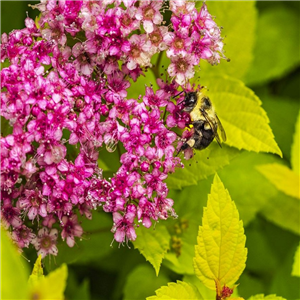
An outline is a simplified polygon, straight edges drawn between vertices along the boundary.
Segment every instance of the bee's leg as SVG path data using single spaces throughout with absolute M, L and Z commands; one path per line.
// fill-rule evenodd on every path
M 180 152 L 185 150 L 189 147 L 187 143 L 185 142 L 180 148 L 177 152 L 176 157 L 178 156 Z
M 178 151 L 176 155 L 177 157 L 180 152 L 185 150 L 189 148 L 193 148 L 193 145 L 194 147 L 196 141 L 195 140 L 195 139 L 191 137 L 191 138 L 184 143 Z

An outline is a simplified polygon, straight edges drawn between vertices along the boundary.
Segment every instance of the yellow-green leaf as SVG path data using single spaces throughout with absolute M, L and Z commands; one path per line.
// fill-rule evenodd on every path
M 229 164 L 231 160 L 239 154 L 239 152 L 237 149 L 223 145 L 221 149 L 216 142 L 211 144 L 208 148 L 200 151 L 195 151 L 194 157 L 190 160 L 182 160 L 185 166 L 183 169 L 178 169 L 175 173 L 170 175 L 166 181 L 169 188 L 180 189 L 185 186 L 196 185 L 198 181 L 204 179 L 213 174 L 218 170 Z
M 158 275 L 161 264 L 164 257 L 166 253 L 169 249 L 169 245 L 170 237 L 169 233 L 165 226 L 160 224 L 156 224 L 158 225 L 154 228 L 145 228 L 143 225 L 136 229 L 137 239 L 133 243 L 135 248 L 139 250 L 142 255 L 146 258 L 146 260 L 150 262 L 154 268 L 157 276 Z
M 299 175 L 298 175 L 286 166 L 280 164 L 274 163 L 273 164 L 269 164 L 261 165 L 257 166 L 258 171 L 262 174 L 274 185 L 275 185 L 278 190 L 283 192 L 288 195 L 300 199 L 299 187 L 300 181 Z
M 31 274 L 29 278 L 29 284 L 35 284 L 39 280 L 44 277 L 43 273 L 43 269 L 41 261 L 42 257 L 40 254 L 36 261 L 34 265 L 34 267 Z
M 299 112 L 296 124 L 295 132 L 292 146 L 291 155 L 291 162 L 292 168 L 296 174 L 300 175 L 300 170 L 299 172 L 300 164 L 299 160 L 300 154 L 300 149 L 299 145 L 300 139 L 300 112 Z
M 235 205 L 231 199 L 229 193 L 225 188 L 219 177 L 216 174 L 208 198 L 207 206 L 204 210 L 202 222 L 202 226 L 200 226 L 195 249 L 194 267 L 196 276 L 210 289 L 216 289 L 216 284 L 220 287 L 227 286 L 232 287 L 238 279 L 245 267 L 245 263 L 247 255 L 247 250 L 245 246 L 246 237 L 245 236 L 242 222 L 239 218 L 239 214 Z
M 249 298 L 247 299 L 250 300 L 284 300 L 286 299 L 281 297 L 274 295 L 276 294 L 267 295 L 269 296 L 264 296 L 264 294 L 257 294 L 259 295 L 252 296 Z
M 271 129 L 269 125 L 269 120 L 266 113 L 261 106 L 261 102 L 254 92 L 245 86 L 243 82 L 226 76 L 218 76 L 214 77 L 204 78 L 200 83 L 206 85 L 208 89 L 207 95 L 211 98 L 217 113 L 225 130 L 227 137 L 226 144 L 241 149 L 258 152 L 271 152 L 283 156 L 275 140 Z
M 199 300 L 203 299 L 196 287 L 191 284 L 185 282 L 179 281 L 176 282 L 178 283 L 168 283 L 168 286 L 164 286 L 159 289 L 154 292 L 156 292 L 156 296 L 152 296 L 147 298 L 147 300 L 152 300 L 171 299 L 175 299 L 173 300 L 180 299 L 184 300 L 189 299 L 195 299 Z
M 1 225 L 1 299 L 28 299 L 28 291 L 27 282 L 29 274 L 28 268 L 26 264 L 26 260 L 21 256 L 16 247 L 12 242 L 6 230 L 5 231 Z
M 255 30 L 257 18 L 257 13 L 255 5 L 255 1 L 240 1 L 242 2 L 234 1 L 208 1 L 207 3 L 208 11 L 217 18 L 215 20 L 218 25 L 223 27 L 221 34 L 224 39 L 224 48 L 226 57 L 230 59 L 230 63 L 222 59 L 218 66 L 212 66 L 205 61 L 200 62 L 201 69 L 200 74 L 205 76 L 215 74 L 226 74 L 238 78 L 243 78 L 251 65 L 253 58 L 253 52 L 255 41 Z
M 64 291 L 66 287 L 67 273 L 67 267 L 64 263 L 61 267 L 51 272 L 46 276 L 39 276 L 38 278 L 35 273 L 35 280 L 31 280 L 29 283 L 30 287 L 30 295 L 29 299 L 48 299 L 63 300 L 65 299 L 64 295 Z M 39 264 L 38 259 L 36 264 Z M 40 269 L 38 274 L 41 274 Z M 39 269 L 39 266 L 36 268 Z
M 294 258 L 294 261 L 292 269 L 292 276 L 295 276 L 300 277 L 300 244 L 297 248 Z

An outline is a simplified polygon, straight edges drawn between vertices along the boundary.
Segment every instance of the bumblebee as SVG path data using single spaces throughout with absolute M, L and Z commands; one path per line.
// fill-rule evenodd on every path
M 183 111 L 190 113 L 191 125 L 193 132 L 190 138 L 187 139 L 180 148 L 179 152 L 188 149 L 189 147 L 195 149 L 200 150 L 204 149 L 209 146 L 214 139 L 216 139 L 221 148 L 221 140 L 219 136 L 218 131 L 219 130 L 222 140 L 226 142 L 226 135 L 223 127 L 209 98 L 199 91 L 195 92 L 190 92 L 186 93 L 183 101 L 184 105 Z

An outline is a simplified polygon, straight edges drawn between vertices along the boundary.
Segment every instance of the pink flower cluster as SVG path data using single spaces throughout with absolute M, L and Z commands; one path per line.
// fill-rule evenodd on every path
M 148 228 L 156 221 L 176 216 L 173 206 L 173 200 L 168 198 L 168 188 L 164 180 L 182 164 L 174 146 L 178 136 L 170 129 L 174 127 L 184 128 L 189 121 L 189 116 L 173 103 L 179 85 L 185 85 L 194 73 L 194 67 L 199 64 L 200 59 L 205 59 L 214 64 L 219 62 L 223 47 L 219 29 L 208 12 L 205 4 L 197 11 L 192 1 L 171 0 L 168 8 L 163 1 L 108 0 L 104 1 L 87 1 L 43 0 L 36 6 L 42 14 L 37 24 L 28 17 L 25 21 L 26 28 L 2 35 L 1 61 L 8 66 L 1 70 L 1 115 L 11 127 L 11 134 L 1 138 L 1 208 L 2 224 L 11 230 L 13 238 L 20 248 L 28 247 L 31 243 L 43 257 L 49 254 L 56 255 L 58 251 L 56 246 L 59 235 L 72 248 L 75 243 L 75 237 L 82 237 L 83 230 L 77 218 L 78 213 L 91 220 L 93 211 L 101 206 L 105 212 L 112 213 L 114 238 L 118 243 L 135 239 L 137 222 Z M 146 86 L 145 95 L 138 99 L 127 98 L 127 90 L 147 68 L 151 68 L 152 55 L 165 51 L 171 62 L 168 68 L 169 76 L 173 78 L 167 82 L 157 79 L 160 88 L 156 91 Z M 111 152 L 121 145 L 125 149 L 120 157 L 121 166 L 112 178 L 104 178 L 98 163 L 102 146 Z M 172 10 L 171 24 L 165 24 L 162 12 L 167 9 Z

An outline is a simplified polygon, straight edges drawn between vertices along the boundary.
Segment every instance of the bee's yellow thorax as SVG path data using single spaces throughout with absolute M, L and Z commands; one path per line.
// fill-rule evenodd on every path
M 200 111 L 201 104 L 201 100 L 200 98 L 197 102 L 196 106 L 194 108 L 190 113 L 191 120 L 193 121 L 200 120 L 204 119 L 204 117 L 203 117 L 201 112 Z

